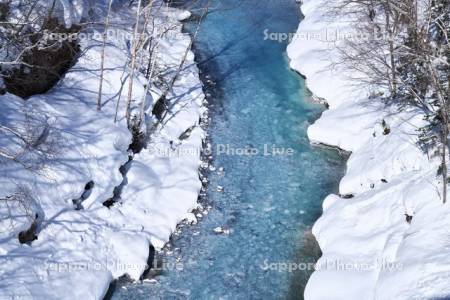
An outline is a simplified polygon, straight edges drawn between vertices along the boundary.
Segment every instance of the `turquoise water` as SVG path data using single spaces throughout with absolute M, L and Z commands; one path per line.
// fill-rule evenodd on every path
M 287 44 L 264 39 L 264 32 L 295 32 L 300 20 L 300 11 L 295 1 L 281 0 L 229 0 L 225 1 L 212 1 L 212 11 L 205 20 L 195 46 L 200 68 L 215 84 L 209 87 L 212 120 L 209 129 L 213 152 L 212 164 L 216 170 L 209 173 L 210 183 L 206 202 L 212 207 L 197 225 L 185 226 L 180 234 L 173 237 L 170 251 L 162 255 L 167 267 L 152 283 L 118 285 L 112 299 L 302 299 L 303 288 L 311 271 L 290 272 L 282 269 L 283 264 L 296 264 L 313 262 L 315 258 L 310 244 L 305 245 L 305 234 L 321 213 L 321 202 L 326 195 L 335 191 L 344 170 L 344 161 L 336 152 L 312 148 L 306 136 L 307 126 L 319 117 L 322 108 L 307 102 L 303 79 L 289 69 L 285 51 Z M 286 153 L 274 156 L 264 155 L 265 144 L 267 148 L 292 149 L 292 156 Z M 251 148 L 255 155 L 232 155 L 236 148 Z M 220 226 L 229 230 L 229 234 L 216 234 L 213 229 Z M 229 146 L 229 154 L 219 153 L 218 148 Z M 187 30 L 194 31 L 196 27 L 188 23 Z M 198 6 L 208 1 L 196 1 Z M 218 191 L 217 186 L 223 187 L 223 191 Z M 176 262 L 179 269 L 173 269 Z M 217 172 L 222 167 L 224 172 Z

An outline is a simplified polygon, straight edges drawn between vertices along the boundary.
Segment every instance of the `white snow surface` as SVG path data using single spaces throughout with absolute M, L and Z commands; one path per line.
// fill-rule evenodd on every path
M 0 215 L 13 217 L 0 219 L 0 299 L 102 299 L 113 279 L 127 274 L 133 279 L 139 279 L 146 266 L 150 245 L 158 249 L 168 242 L 178 223 L 190 216 L 190 212 L 197 207 L 197 200 L 201 185 L 198 175 L 200 155 L 204 133 L 198 123 L 205 111 L 203 104 L 204 97 L 193 53 L 189 52 L 185 65 L 168 98 L 173 105 L 164 126 L 155 130 L 148 145 L 130 164 L 120 201 L 109 209 L 102 204 L 113 196 L 113 190 L 124 180 L 118 169 L 128 161 L 131 136 L 124 119 L 129 76 L 129 44 L 122 40 L 109 38 L 106 49 L 102 112 L 96 110 L 102 40 L 88 39 L 82 41 L 82 54 L 78 61 L 58 84 L 46 94 L 34 96 L 25 101 L 11 94 L 1 96 L 0 124 L 21 132 L 35 131 L 41 142 L 36 148 L 18 156 L 22 163 L 0 157 L 0 199 L 16 194 L 26 195 L 30 200 L 26 208 L 13 201 L 0 202 Z M 189 13 L 171 9 L 161 15 L 175 25 L 171 33 L 160 41 L 158 54 L 160 62 L 173 66 L 180 63 L 190 42 L 190 35 L 181 33 L 181 20 L 188 17 Z M 120 36 L 130 36 L 133 31 L 134 8 L 130 9 L 126 6 L 114 8 L 111 20 Z M 158 90 L 152 87 L 151 96 L 145 96 L 146 80 L 142 74 L 135 74 L 133 92 L 133 107 L 139 105 L 142 99 L 146 99 L 147 112 L 151 112 Z M 38 214 L 38 238 L 31 245 L 19 244 L 17 234 L 30 226 L 31 219 L 26 217 L 26 211 Z M 12 132 L 0 131 L 0 149 L 16 155 L 24 143 Z M 81 198 L 86 184 L 91 181 L 95 182 L 92 192 L 82 204 L 83 210 L 75 210 L 71 200 Z M 120 94 L 118 122 L 114 123 L 114 111 Z M 189 137 L 181 141 L 178 137 L 188 129 L 192 129 Z
M 328 195 L 323 204 L 323 214 L 313 227 L 313 232 L 318 241 L 323 253 L 305 291 L 305 299 L 311 300 L 368 299 L 442 299 L 450 295 L 450 209 L 448 204 L 443 205 L 440 195 L 442 181 L 437 175 L 439 160 L 419 149 L 417 129 L 426 125 L 423 114 L 414 108 L 400 112 L 393 106 L 386 105 L 380 100 L 370 96 L 369 92 L 350 83 L 348 71 L 338 66 L 328 67 L 338 60 L 337 42 L 316 38 L 305 38 L 307 33 L 324 31 L 331 28 L 337 28 L 343 32 L 351 29 L 351 21 L 340 15 L 340 22 L 328 22 L 323 16 L 324 0 L 304 0 L 301 8 L 306 18 L 300 23 L 297 34 L 288 48 L 292 68 L 306 76 L 308 86 L 312 93 L 326 100 L 330 107 L 308 130 L 308 135 L 312 143 L 335 146 L 351 152 L 347 165 L 347 172 L 340 184 L 339 193 L 354 198 L 342 198 L 337 195 Z M 390 130 L 390 134 L 384 134 L 383 120 Z M 406 222 L 405 213 L 413 217 L 411 223 Z

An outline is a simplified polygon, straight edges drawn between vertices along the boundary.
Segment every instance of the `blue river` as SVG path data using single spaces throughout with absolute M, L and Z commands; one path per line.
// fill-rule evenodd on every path
M 311 147 L 306 134 L 307 127 L 320 116 L 324 108 L 310 102 L 303 78 L 290 69 L 286 53 L 287 41 L 280 42 L 265 38 L 270 33 L 295 33 L 301 18 L 300 8 L 296 0 L 212 0 L 209 15 L 204 20 L 195 44 L 196 57 L 207 87 L 209 99 L 211 122 L 208 130 L 213 151 L 212 168 L 208 175 L 210 181 L 205 205 L 212 206 L 196 225 L 182 227 L 181 234 L 174 236 L 170 244 L 170 249 L 159 255 L 165 264 L 164 271 L 149 282 L 117 284 L 111 299 L 303 299 L 304 287 L 312 271 L 311 265 L 320 253 L 309 233 L 312 225 L 321 213 L 321 204 L 326 195 L 337 191 L 338 183 L 345 169 L 345 159 L 335 151 Z M 207 0 L 185 1 L 185 6 L 201 14 L 197 8 L 206 6 Z M 193 33 L 198 22 L 194 19 L 185 26 L 186 31 Z

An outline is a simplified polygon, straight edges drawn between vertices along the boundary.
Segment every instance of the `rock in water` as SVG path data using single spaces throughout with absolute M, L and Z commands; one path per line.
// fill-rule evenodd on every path
M 227 235 L 230 234 L 230 229 L 222 227 L 223 226 L 221 226 L 214 228 L 213 232 L 214 231 L 217 234 L 223 234 Z

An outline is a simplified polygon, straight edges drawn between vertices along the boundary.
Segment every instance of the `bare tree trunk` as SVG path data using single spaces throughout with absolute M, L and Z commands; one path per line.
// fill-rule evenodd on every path
M 147 83 L 141 104 L 139 119 L 141 123 L 143 120 L 145 107 L 145 103 L 146 97 L 150 89 L 150 85 L 152 84 L 152 79 L 154 72 L 156 64 L 156 56 L 158 48 L 157 45 L 152 56 L 154 56 L 153 62 L 152 63 L 150 72 L 148 76 L 148 80 Z
M 146 97 L 150 89 L 152 83 L 152 79 L 156 66 L 157 57 L 157 53 L 159 45 L 159 41 L 166 32 L 166 31 L 162 30 L 157 36 L 155 40 L 153 37 L 155 27 L 155 23 L 153 19 L 152 30 L 152 36 L 149 45 L 149 60 L 146 74 L 146 78 L 148 79 L 144 94 L 142 99 L 139 118 L 139 122 L 142 122 L 144 117 L 145 103 Z M 167 18 L 169 11 L 168 12 L 169 6 L 169 2 L 166 5 L 167 11 L 167 15 L 165 21 L 167 23 Z M 155 45 L 152 45 L 153 41 L 155 41 Z M 152 0 L 151 5 L 154 1 Z
M 98 95 L 97 104 L 97 110 L 99 111 L 101 110 L 102 100 L 102 91 L 103 87 L 104 71 L 105 51 L 107 36 L 109 25 L 110 14 L 113 0 L 110 0 L 109 2 L 105 25 L 103 36 L 103 40 L 101 58 L 100 79 Z
M 191 49 L 194 42 L 200 30 L 201 25 L 205 16 L 208 14 L 210 5 L 211 4 L 211 0 L 209 0 L 206 7 L 198 22 L 198 24 L 195 32 L 184 54 L 181 62 L 179 65 L 177 70 L 170 83 L 163 93 L 162 94 L 161 98 L 166 98 L 168 93 L 173 87 L 179 75 L 183 69 L 188 54 Z M 169 109 L 167 106 L 163 116 L 160 120 L 163 120 L 167 114 Z
M 137 37 L 139 28 L 139 21 L 141 12 L 142 0 L 139 0 L 138 5 L 136 16 L 136 22 L 134 31 L 133 36 L 133 44 L 131 54 L 131 70 L 129 78 L 129 85 L 127 102 L 126 109 L 126 116 L 127 122 L 129 125 L 131 114 L 131 104 L 132 98 L 133 84 L 135 68 L 137 51 L 137 47 L 138 41 Z
M 119 90 L 118 97 L 116 103 L 115 114 L 114 119 L 114 123 L 118 122 L 117 121 L 119 107 L 122 96 L 122 94 L 123 88 L 126 82 L 127 77 L 125 75 L 125 79 L 123 81 L 121 78 L 121 86 Z M 123 77 L 123 76 L 126 72 L 126 67 L 122 75 L 122 79 Z
M 390 78 L 391 84 L 391 92 L 393 97 L 397 97 L 397 86 L 396 69 L 394 53 L 395 48 L 394 45 L 394 32 L 392 28 L 391 11 L 391 5 L 390 0 L 386 0 L 385 10 L 385 15 L 386 29 L 388 33 L 389 39 L 389 50 L 390 62 L 391 80 Z
M 443 203 L 446 203 L 447 199 L 447 185 L 448 181 L 447 176 L 448 171 L 447 168 L 447 147 L 449 147 L 448 134 L 449 136 L 449 115 L 447 97 L 449 96 L 445 94 L 445 91 L 441 87 L 439 80 L 438 75 L 429 56 L 427 59 L 428 68 L 430 71 L 431 79 L 431 83 L 435 91 L 441 107 L 440 109 L 441 119 L 442 125 L 441 123 L 442 133 L 441 142 L 442 150 L 441 159 L 442 177 L 443 183 L 442 189 L 443 199 Z

